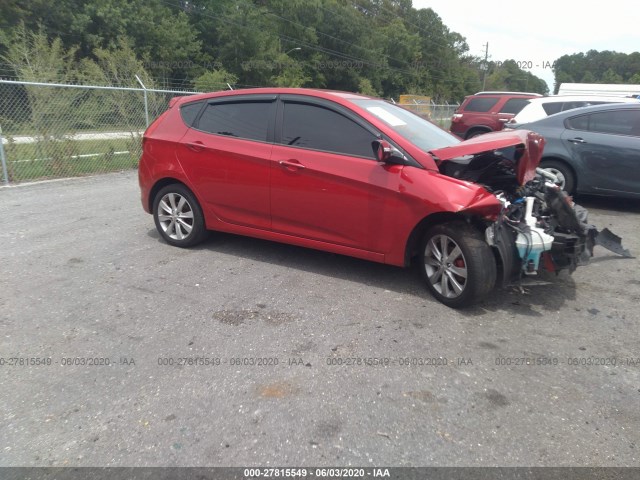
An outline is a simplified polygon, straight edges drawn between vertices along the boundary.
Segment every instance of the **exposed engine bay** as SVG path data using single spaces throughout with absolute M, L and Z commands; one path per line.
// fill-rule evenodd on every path
M 600 245 L 622 256 L 631 257 L 630 252 L 622 247 L 621 239 L 605 229 L 601 232 L 588 223 L 588 212 L 557 186 L 557 177 L 537 167 L 532 179 L 523 184 L 518 181 L 518 163 L 526 151 L 525 145 L 521 144 L 496 150 L 450 159 L 439 163 L 440 173 L 455 178 L 479 184 L 496 196 L 502 206 L 496 221 L 487 222 L 485 233 L 487 243 L 494 248 L 500 261 L 503 285 L 512 283 L 526 276 L 535 276 L 543 269 L 552 272 L 563 270 L 573 271 L 577 266 L 588 263 L 595 245 Z

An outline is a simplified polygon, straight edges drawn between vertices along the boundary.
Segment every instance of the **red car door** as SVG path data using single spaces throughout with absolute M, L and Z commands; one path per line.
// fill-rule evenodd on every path
M 269 230 L 271 224 L 269 202 L 270 159 L 272 154 L 273 122 L 275 115 L 275 95 L 270 96 L 250 96 L 246 98 L 218 99 L 209 102 L 195 122 L 182 139 L 176 152 L 181 165 L 203 206 L 224 222 Z
M 346 112 L 322 102 L 302 101 L 294 96 L 283 96 L 278 123 L 281 127 L 278 132 L 280 142 L 274 145 L 272 157 L 271 192 L 272 230 L 305 238 L 382 253 L 389 248 L 389 233 L 392 235 L 396 209 L 400 207 L 399 183 L 402 166 L 379 164 L 374 158 L 372 143 L 377 138 L 372 127 L 366 128 Z

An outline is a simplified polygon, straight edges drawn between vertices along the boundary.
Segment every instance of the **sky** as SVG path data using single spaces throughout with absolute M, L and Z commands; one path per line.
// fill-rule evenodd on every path
M 531 2 L 516 0 L 485 0 L 481 2 L 446 0 L 413 0 L 414 9 L 432 8 L 441 18 L 449 30 L 457 32 L 466 38 L 470 54 L 481 57 L 485 56 L 485 46 L 488 41 L 489 59 L 493 61 L 515 60 L 525 69 L 546 81 L 552 93 L 554 86 L 554 75 L 549 65 L 562 55 L 598 50 L 610 50 L 626 53 L 640 51 L 640 10 L 636 2 L 627 0 L 609 0 L 601 4 L 595 3 L 555 0 L 539 0 Z

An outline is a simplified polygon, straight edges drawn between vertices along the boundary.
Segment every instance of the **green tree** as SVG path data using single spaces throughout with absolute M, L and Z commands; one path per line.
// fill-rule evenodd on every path
M 370 81 L 366 78 L 362 78 L 359 85 L 358 92 L 362 94 L 375 97 L 379 96 L 379 92 L 374 88 Z
M 28 29 L 22 22 L 13 32 L 6 54 L 1 57 L 13 70 L 21 80 L 35 82 L 62 83 L 73 83 L 77 77 L 77 64 L 75 58 L 77 47 L 66 49 L 61 39 L 57 38 L 50 41 L 45 32 L 44 28 L 40 26 L 34 31 Z
M 217 69 L 208 71 L 196 78 L 194 82 L 195 88 L 197 91 L 206 92 L 224 90 L 228 88 L 228 84 L 233 86 L 238 80 L 237 76 L 228 72 L 223 68 L 219 68 Z
M 629 83 L 631 78 L 640 70 L 640 52 L 635 52 L 628 54 L 618 52 L 589 50 L 588 52 L 562 56 L 554 62 L 554 68 L 556 91 L 561 83 L 574 82 L 579 81 L 583 83 Z
M 554 94 L 557 94 L 562 83 L 576 83 L 574 77 L 571 76 L 567 73 L 563 71 L 556 71 L 555 74 L 555 79 Z
M 74 143 L 69 140 L 69 134 L 77 127 L 75 106 L 82 99 L 84 92 L 80 89 L 53 87 L 39 87 L 27 85 L 23 89 L 27 102 L 22 120 L 26 123 L 25 127 L 36 138 L 35 147 L 37 157 L 50 159 L 45 165 L 47 175 L 66 175 L 70 173 L 67 159 L 76 153 Z M 41 27 L 34 31 L 29 31 L 24 24 L 20 24 L 14 31 L 6 53 L 0 59 L 8 63 L 19 79 L 27 82 L 72 83 L 77 79 L 78 67 L 75 57 L 76 49 L 65 49 L 60 39 L 56 38 L 50 41 Z
M 518 91 L 548 94 L 548 87 L 544 81 L 530 73 L 519 68 L 517 64 L 514 60 L 507 60 L 500 65 L 491 62 L 490 67 L 490 73 L 487 77 L 486 82 L 486 90 L 495 90 Z
M 601 81 L 600 83 L 611 84 L 616 84 L 623 83 L 623 79 L 622 76 L 617 73 L 610 68 L 606 70 L 602 76 Z
M 239 86 L 304 86 L 357 91 L 369 86 L 380 95 L 389 97 L 411 92 L 431 96 L 437 101 L 461 100 L 463 96 L 479 90 L 482 77 L 481 60 L 469 54 L 465 38 L 459 33 L 450 30 L 432 8 L 415 9 L 410 0 L 201 0 L 168 2 L 163 0 L 39 0 L 4 0 L 0 5 L 0 54 L 6 53 L 17 24 L 22 21 L 27 32 L 35 32 L 40 24 L 48 38 L 59 38 L 63 49 L 70 52 L 90 71 L 95 68 L 104 73 L 98 53 L 123 51 L 122 38 L 135 57 L 157 86 L 193 88 L 197 79 L 215 81 L 229 73 Z M 543 90 L 540 80 L 521 72 L 492 72 L 490 80 L 494 85 Z M 601 57 L 589 51 L 588 60 L 609 62 L 614 72 L 628 79 L 640 69 L 640 55 L 637 59 L 637 68 L 626 65 L 615 51 Z M 580 62 L 574 62 L 572 75 L 584 76 Z M 114 81 L 124 85 L 123 70 Z M 113 69 L 109 78 L 115 79 Z

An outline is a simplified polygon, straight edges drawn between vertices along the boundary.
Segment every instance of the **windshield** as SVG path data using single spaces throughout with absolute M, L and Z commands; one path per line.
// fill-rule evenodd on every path
M 460 143 L 460 140 L 456 137 L 417 115 L 396 105 L 381 100 L 364 99 L 360 100 L 353 100 L 353 102 L 381 120 L 393 130 L 427 153 L 434 149 L 442 148 L 454 145 Z

